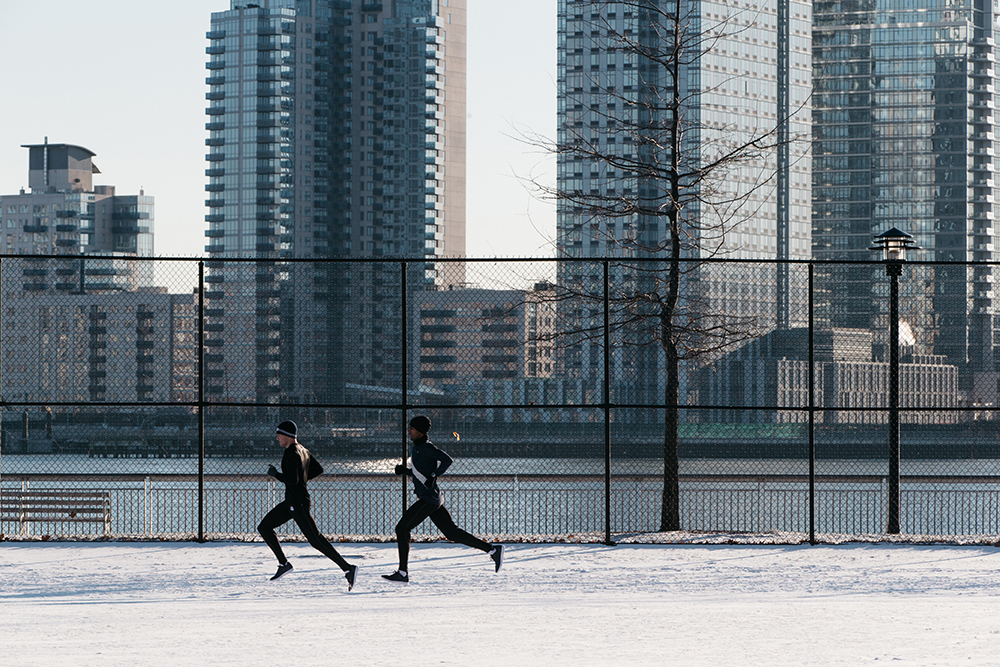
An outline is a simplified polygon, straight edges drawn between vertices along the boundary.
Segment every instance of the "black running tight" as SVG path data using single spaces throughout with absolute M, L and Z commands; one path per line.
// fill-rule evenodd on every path
M 492 551 L 492 546 L 488 543 L 459 528 L 455 523 L 444 505 L 436 507 L 422 500 L 417 499 L 405 512 L 395 528 L 399 555 L 399 569 L 406 572 L 408 568 L 408 557 L 411 532 L 415 527 L 428 518 L 439 528 L 446 539 L 487 552 Z
M 344 571 L 348 571 L 349 565 L 324 536 L 319 531 L 309 512 L 309 504 L 296 504 L 293 510 L 293 505 L 286 500 L 275 507 L 263 518 L 258 527 L 258 531 L 277 558 L 280 564 L 287 561 L 276 535 L 274 529 L 290 520 L 294 520 L 311 545 L 336 563 Z

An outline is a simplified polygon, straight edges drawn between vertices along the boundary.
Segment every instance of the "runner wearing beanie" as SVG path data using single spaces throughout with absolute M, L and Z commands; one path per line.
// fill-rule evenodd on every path
M 306 485 L 308 480 L 317 476 L 323 472 L 322 467 L 306 448 L 297 441 L 297 427 L 293 421 L 284 421 L 277 427 L 276 438 L 285 451 L 282 457 L 280 473 L 272 465 L 268 467 L 268 474 L 286 485 L 285 500 L 270 511 L 259 524 L 258 531 L 277 558 L 279 563 L 277 571 L 271 579 L 275 580 L 291 570 L 292 566 L 285 556 L 275 533 L 274 529 L 292 519 L 312 546 L 332 560 L 345 572 L 349 591 L 353 588 L 359 567 L 349 564 L 319 531 L 310 513 L 310 497 Z
M 411 468 L 398 463 L 395 468 L 396 475 L 412 475 L 414 489 L 417 499 L 405 512 L 395 528 L 399 558 L 399 568 L 391 574 L 381 576 L 389 581 L 408 582 L 408 556 L 411 531 L 428 517 L 440 529 L 446 539 L 478 549 L 489 554 L 495 565 L 495 572 L 499 571 L 503 563 L 503 544 L 490 544 L 457 527 L 443 503 L 437 480 L 452 464 L 453 459 L 430 442 L 427 435 L 431 425 L 429 418 L 420 414 L 409 422 L 408 435 L 413 443 L 410 456 Z

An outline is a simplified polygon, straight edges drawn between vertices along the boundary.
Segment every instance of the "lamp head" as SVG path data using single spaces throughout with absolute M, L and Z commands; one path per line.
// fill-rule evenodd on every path
M 883 259 L 888 262 L 898 262 L 905 261 L 905 257 L 907 248 L 914 249 L 920 249 L 915 244 L 912 236 L 894 227 L 887 231 L 874 237 L 873 244 L 869 249 L 872 250 L 881 250 L 883 254 Z

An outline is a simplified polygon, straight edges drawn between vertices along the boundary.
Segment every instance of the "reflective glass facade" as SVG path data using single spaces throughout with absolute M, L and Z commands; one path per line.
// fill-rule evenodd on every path
M 765 151 L 759 157 L 716 168 L 706 181 L 684 184 L 682 218 L 685 222 L 683 257 L 706 257 L 808 259 L 811 247 L 811 185 L 809 156 L 811 67 L 811 3 L 766 1 L 749 10 L 740 2 L 683 1 L 611 2 L 588 0 L 559 0 L 558 143 L 562 148 L 575 143 L 592 151 L 563 150 L 558 157 L 558 190 L 603 198 L 611 208 L 614 198 L 652 201 L 666 194 L 664 178 L 643 178 L 641 169 L 615 168 L 614 163 L 648 159 L 664 167 L 669 161 L 666 149 L 643 143 L 643 124 L 663 126 L 674 85 L 664 66 L 639 53 L 646 48 L 664 55 L 673 27 L 668 15 L 680 8 L 685 46 L 680 74 L 682 170 L 698 169 L 729 148 L 782 127 L 768 142 L 784 141 L 782 149 Z M 663 247 L 668 238 L 666 216 L 602 215 L 575 200 L 561 199 L 557 211 L 558 250 L 563 257 L 633 256 Z M 774 316 L 768 327 L 792 327 L 803 312 L 803 291 L 790 289 L 784 267 L 757 285 L 731 283 L 706 265 L 685 277 L 685 289 L 696 290 L 712 311 L 739 315 L 751 301 L 756 312 L 761 301 L 768 303 Z M 661 395 L 659 351 L 649 346 L 632 359 L 614 360 L 636 368 L 632 399 Z M 596 350 L 583 350 L 564 360 L 569 376 L 596 379 L 602 362 Z M 565 263 L 558 269 L 561 284 L 580 282 L 575 264 Z
M 872 259 L 872 237 L 894 227 L 913 235 L 922 249 L 917 258 L 946 261 L 995 260 L 995 67 L 994 16 L 991 4 L 962 0 L 826 0 L 816 2 L 813 44 L 814 83 L 813 206 L 814 256 L 820 259 Z M 933 280 L 917 286 L 902 280 L 903 298 L 927 300 L 924 321 L 910 323 L 923 353 L 944 355 L 962 370 L 966 389 L 976 374 L 994 371 L 995 300 L 993 294 L 993 271 L 987 267 L 964 269 L 936 268 Z M 845 267 L 829 272 L 830 289 L 821 317 L 834 326 L 883 326 L 886 317 L 872 291 L 886 280 L 880 269 L 861 270 Z

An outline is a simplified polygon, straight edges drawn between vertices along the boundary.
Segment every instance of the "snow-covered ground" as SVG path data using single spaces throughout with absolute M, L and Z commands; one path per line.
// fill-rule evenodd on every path
M 891 544 L 791 545 L 689 545 L 511 544 L 503 570 L 495 575 L 488 556 L 465 547 L 442 543 L 412 545 L 409 584 L 393 584 L 380 578 L 395 567 L 394 544 L 336 544 L 341 553 L 361 567 L 358 583 L 350 594 L 339 569 L 302 542 L 285 545 L 295 570 L 276 582 L 268 581 L 276 562 L 262 543 L 0 543 L 0 663 L 5 666 L 170 665 L 475 665 L 505 667 L 528 665 L 853 665 L 892 662 L 903 665 L 1000 665 L 1000 549 L 990 546 L 924 546 Z

